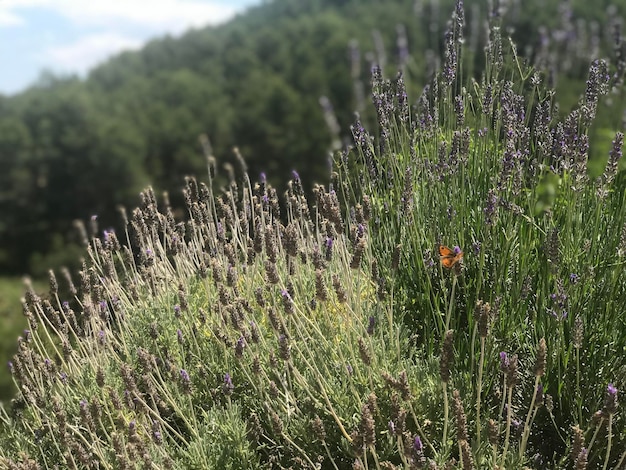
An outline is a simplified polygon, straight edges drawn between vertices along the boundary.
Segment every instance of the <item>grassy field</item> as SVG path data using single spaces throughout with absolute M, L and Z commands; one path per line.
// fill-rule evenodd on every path
M 22 314 L 22 304 L 20 299 L 24 296 L 24 282 L 19 278 L 5 277 L 0 279 L 0 335 L 3 339 L 0 343 L 0 400 L 5 402 L 14 396 L 16 389 L 9 371 L 8 364 L 12 357 L 17 351 L 17 337 L 23 334 L 23 330 L 27 328 L 27 320 Z

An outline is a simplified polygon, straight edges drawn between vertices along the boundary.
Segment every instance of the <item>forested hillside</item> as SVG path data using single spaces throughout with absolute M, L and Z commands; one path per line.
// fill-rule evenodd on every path
M 139 192 L 147 183 L 177 199 L 185 174 L 204 174 L 206 167 L 198 137 L 207 134 L 223 178 L 229 173 L 223 164 L 233 160 L 233 147 L 238 146 L 252 176 L 265 172 L 280 189 L 293 169 L 305 176 L 308 183 L 327 180 L 329 152 L 350 142 L 350 127 L 356 110 L 368 121 L 369 74 L 372 64 L 381 64 L 388 78 L 403 70 L 411 102 L 442 60 L 446 21 L 454 3 L 450 0 L 271 0 L 220 26 L 189 31 L 181 37 L 155 39 L 139 52 L 125 53 L 94 69 L 85 80 L 47 76 L 21 95 L 0 98 L 0 272 L 7 274 L 44 273 L 50 265 L 72 264 L 80 243 L 72 222 L 99 214 L 100 229 L 116 225 L 118 205 L 136 206 Z M 570 2 L 525 0 L 509 2 L 507 7 L 489 7 L 485 1 L 467 3 L 466 58 L 462 71 L 470 76 L 481 64 L 487 32 L 484 24 L 485 12 L 502 17 L 502 36 L 513 35 L 519 54 L 546 71 L 546 80 L 559 80 L 563 107 L 572 104 L 583 89 L 590 58 L 604 56 L 623 62 L 621 43 L 616 44 L 625 2 Z M 621 127 L 621 111 L 606 113 L 607 127 Z

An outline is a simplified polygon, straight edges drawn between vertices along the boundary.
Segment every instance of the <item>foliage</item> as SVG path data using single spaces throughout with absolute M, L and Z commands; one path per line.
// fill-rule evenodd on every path
M 21 95 L 0 98 L 0 269 L 7 274 L 42 273 L 50 267 L 42 260 L 52 251 L 59 252 L 57 240 L 76 243 L 72 223 L 98 214 L 103 227 L 119 227 L 116 205 L 135 206 L 140 189 L 150 182 L 158 192 L 168 191 L 176 205 L 182 204 L 179 185 L 185 175 L 204 172 L 196 137 L 206 133 L 220 162 L 234 163 L 232 148 L 237 145 L 246 159 L 251 176 L 265 172 L 275 185 L 283 188 L 293 168 L 304 174 L 309 194 L 313 182 L 327 182 L 329 152 L 347 140 L 354 110 L 360 112 L 363 122 L 374 122 L 370 109 L 365 104 L 371 66 L 378 63 L 389 75 L 400 68 L 410 77 L 408 92 L 415 96 L 437 69 L 445 31 L 446 12 L 453 8 L 453 1 L 434 2 L 398 0 L 277 0 L 265 3 L 223 25 L 190 31 L 178 38 L 166 37 L 152 41 L 142 51 L 125 53 L 94 69 L 86 80 L 47 76 Z M 540 8 L 520 1 L 503 10 L 503 34 L 511 33 L 529 62 L 550 71 L 550 80 L 558 80 L 563 96 L 559 100 L 566 110 L 576 101 L 590 59 L 613 54 L 616 13 L 584 1 L 562 2 L 541 2 Z M 486 17 L 488 2 L 480 1 L 468 8 L 468 40 L 464 68 L 468 75 L 480 74 L 484 65 L 482 50 L 488 36 L 481 19 Z M 622 113 L 609 113 L 605 121 L 615 128 Z M 75 258 L 54 254 L 49 258 L 62 265 Z M 332 115 L 335 123 L 329 129 L 324 120 Z M 228 184 L 227 170 L 218 181 Z M 623 4 L 617 3 L 617 12 L 623 12 Z M 600 29 L 594 21 L 608 26 Z
M 263 182 L 251 189 L 245 178 L 242 191 L 232 182 L 228 193 L 214 199 L 210 188 L 189 178 L 185 192 L 191 219 L 186 223 L 176 223 L 168 206 L 159 214 L 152 191 L 143 193 L 143 206 L 130 219 L 138 255 L 135 259 L 111 232 L 102 242 L 94 237 L 89 249 L 92 261 L 81 275 L 81 295 L 71 303 L 61 302 L 54 291 L 50 302 L 28 290 L 26 312 L 32 333 L 22 340 L 11 367 L 22 391 L 4 420 L 4 436 L 15 448 L 12 459 L 32 458 L 46 464 L 76 465 L 127 468 L 133 461 L 207 469 L 223 461 L 236 468 L 254 468 L 259 459 L 265 463 L 294 462 L 311 466 L 317 456 L 344 467 L 349 464 L 350 442 L 359 454 L 361 424 L 375 416 L 379 427 L 384 427 L 393 402 L 396 407 L 413 395 L 424 401 L 433 393 L 432 367 L 415 367 L 415 359 L 406 355 L 408 340 L 393 316 L 391 305 L 370 278 L 372 260 L 367 243 L 367 221 L 348 223 L 334 191 L 316 188 L 318 211 L 311 217 L 299 178 L 294 180 L 287 196 L 287 225 L 281 225 L 275 189 Z M 393 458 L 403 435 L 391 435 L 383 439 L 375 456 Z M 410 428 L 419 429 L 419 419 L 412 410 Z M 31 443 L 21 437 L 32 433 L 37 437 Z M 316 439 L 307 437 L 315 429 Z
M 124 230 L 91 237 L 77 287 L 64 275 L 71 301 L 66 301 L 53 274 L 49 299 L 27 290 L 24 312 L 30 324 L 10 367 L 20 393 L 1 414 L 0 463 L 10 468 L 68 467 L 131 468 L 156 466 L 166 468 L 524 468 L 620 468 L 626 460 L 625 428 L 617 397 L 625 387 L 622 324 L 626 290 L 623 266 L 626 253 L 626 183 L 619 169 L 624 134 L 612 132 L 607 161 L 596 177 L 588 172 L 594 128 L 602 108 L 618 101 L 624 73 L 624 63 L 595 60 L 589 68 L 584 92 L 574 108 L 559 114 L 554 91 L 544 85 L 547 76 L 524 65 L 514 46 L 502 40 L 500 18 L 492 17 L 483 75 L 464 77 L 464 9 L 458 1 L 443 44 L 444 64 L 411 108 L 403 73 L 387 80 L 383 69 L 374 67 L 371 86 L 377 130 L 370 134 L 358 119 L 352 127 L 355 148 L 337 153 L 329 186 L 315 185 L 309 202 L 300 175 L 294 172 L 283 201 L 264 175 L 252 186 L 240 153 L 225 189 L 215 193 L 215 161 L 206 138 L 202 140 L 209 165 L 209 182 L 205 185 L 188 176 L 183 193 L 188 215 L 184 220 L 166 198 L 159 209 L 153 189 L 142 192 L 140 207 L 125 217 Z M 283 89 L 265 90 L 280 101 L 293 99 Z
M 22 334 L 27 325 L 25 318 L 16 319 L 15 312 L 20 312 L 21 306 L 19 299 L 23 293 L 23 283 L 20 279 L 10 278 L 2 278 L 0 281 L 0 335 L 4 338 L 16 338 Z M 8 374 L 2 374 L 0 377 L 0 400 L 8 399 L 12 397 L 15 391 L 12 377 Z M 16 351 L 15 342 L 12 340 L 2 342 L 0 350 L 0 366 L 7 364 Z
M 358 154 L 357 163 L 343 155 L 338 160 L 342 188 L 348 200 L 365 193 L 372 198 L 376 222 L 372 227 L 374 249 L 385 259 L 397 259 L 397 275 L 389 266 L 383 276 L 392 278 L 408 326 L 416 331 L 429 354 L 437 354 L 447 332 L 454 331 L 454 350 L 460 374 L 453 382 L 463 395 L 472 397 L 479 411 L 482 397 L 492 396 L 492 414 L 496 409 L 493 394 L 502 396 L 500 411 L 519 410 L 523 403 L 542 401 L 546 392 L 559 398 L 556 412 L 549 407 L 543 417 L 538 410 L 519 411 L 520 458 L 526 447 L 542 459 L 537 466 L 556 465 L 555 458 L 568 446 L 560 431 L 575 425 L 593 435 L 592 443 L 609 416 L 602 409 L 603 392 L 609 382 L 622 384 L 626 365 L 622 360 L 624 343 L 620 305 L 626 300 L 624 266 L 626 223 L 623 174 L 616 175 L 622 153 L 623 133 L 615 134 L 602 175 L 591 178 L 587 171 L 590 149 L 589 136 L 604 95 L 618 93 L 623 81 L 622 65 L 596 61 L 590 66 L 585 93 L 575 108 L 561 119 L 555 112 L 554 92 L 540 85 L 545 76 L 522 65 L 514 47 L 508 48 L 499 40 L 499 23 L 493 23 L 485 75 L 465 88 L 455 58 L 462 53 L 460 14 L 456 14 L 458 29 L 448 38 L 448 56 L 441 72 L 424 91 L 416 108 L 409 110 L 402 78 L 384 81 L 379 70 L 373 76 L 373 100 L 377 110 L 380 133 L 376 140 L 358 122 L 352 127 Z M 537 360 L 540 343 L 550 351 L 541 374 L 534 366 L 535 386 L 531 389 L 533 374 L 525 373 L 522 387 L 513 396 L 508 356 L 512 353 L 527 365 Z M 441 243 L 465 247 L 464 265 L 450 278 L 434 261 L 438 256 L 434 247 Z M 474 425 L 478 445 L 489 427 L 477 410 Z M 538 416 L 547 421 L 533 438 L 527 426 Z M 610 423 L 604 468 L 610 463 L 611 431 Z M 503 456 L 502 466 L 522 464 Z M 504 385 L 498 377 L 498 368 L 505 374 Z

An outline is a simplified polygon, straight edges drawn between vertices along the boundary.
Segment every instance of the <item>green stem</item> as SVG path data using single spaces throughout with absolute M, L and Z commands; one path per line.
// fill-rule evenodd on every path
M 480 341 L 480 356 L 478 368 L 477 396 L 476 403 L 476 442 L 479 447 L 481 443 L 481 416 L 480 418 L 481 404 L 482 381 L 484 361 L 485 347 L 485 338 L 481 336 Z
M 591 440 L 590 440 L 587 450 L 590 451 L 594 443 L 602 424 L 604 420 L 602 417 L 598 423 L 595 430 Z
M 512 395 L 513 387 L 509 385 L 507 392 L 507 417 L 505 433 L 505 440 L 504 447 L 502 455 L 502 466 L 504 467 L 506 460 L 506 455 L 508 451 L 510 436 L 510 432 L 512 416 Z
M 396 440 L 399 453 L 401 459 L 404 465 L 404 468 L 409 468 L 409 463 L 406 458 L 405 456 L 404 447 L 401 436 L 397 436 Z
M 379 460 L 374 446 L 371 446 L 369 450 L 373 457 L 376 465 L 376 469 L 379 470 L 380 470 L 381 467 L 380 466 Z
M 609 415 L 608 428 L 608 432 L 607 445 L 604 463 L 602 469 L 602 470 L 606 470 L 607 468 L 610 456 L 612 444 L 612 425 L 613 415 L 611 412 Z
M 579 426 L 582 426 L 583 415 L 582 414 L 582 395 L 580 387 L 580 349 L 576 347 L 576 391 L 578 410 L 578 420 Z
M 442 382 L 443 393 L 444 403 L 443 402 L 444 408 L 444 423 L 442 441 L 442 445 L 444 449 L 447 449 L 447 440 L 448 428 L 449 408 L 448 403 L 447 384 L 446 382 Z
M 536 376 L 535 381 L 533 394 L 530 406 L 527 415 L 524 426 L 522 439 L 519 450 L 519 454 L 520 458 L 523 456 L 525 451 L 530 432 L 531 416 L 533 413 L 538 391 L 538 388 L 540 380 L 540 376 Z
M 452 287 L 449 305 L 448 306 L 448 311 L 446 315 L 444 334 L 449 330 L 449 326 L 451 318 L 452 310 L 454 303 L 455 292 L 457 281 L 457 277 L 455 274 L 453 277 Z
M 315 465 L 308 456 L 307 453 L 292 440 L 283 432 L 281 435 L 281 437 L 296 449 L 303 457 L 309 464 L 312 468 L 316 468 Z
M 420 435 L 422 442 L 428 447 L 429 447 L 433 455 L 437 454 L 436 450 L 428 438 L 427 438 L 420 425 L 414 410 L 413 405 L 411 401 L 409 401 L 408 404 L 411 414 L 417 430 Z
M 343 436 L 347 439 L 349 443 L 352 443 L 353 439 L 347 432 L 344 427 L 340 419 L 337 415 L 333 408 L 329 398 L 318 376 L 317 380 L 325 402 L 328 407 L 328 411 L 331 415 L 335 421 L 339 428 Z
M 339 470 L 336 464 L 328 447 L 325 441 L 322 441 L 323 446 L 329 459 L 335 470 Z

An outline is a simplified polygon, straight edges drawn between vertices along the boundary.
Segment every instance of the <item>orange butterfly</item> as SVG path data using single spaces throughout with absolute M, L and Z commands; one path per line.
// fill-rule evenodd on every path
M 449 269 L 455 268 L 459 263 L 463 257 L 464 253 L 457 246 L 455 249 L 451 249 L 443 245 L 439 245 L 438 248 L 442 265 L 446 268 Z

